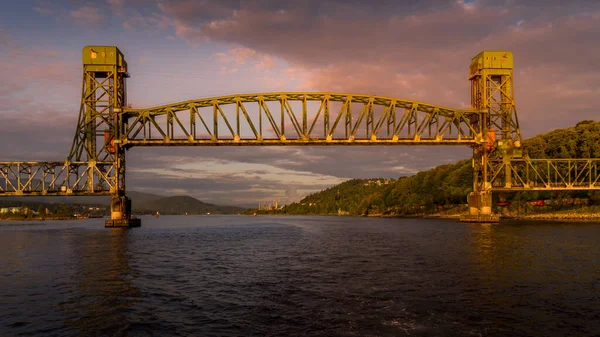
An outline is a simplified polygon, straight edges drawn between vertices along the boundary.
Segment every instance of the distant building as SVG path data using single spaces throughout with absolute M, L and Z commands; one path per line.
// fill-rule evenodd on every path
M 5 208 L 0 208 L 0 214 L 5 214 L 10 213 L 15 214 L 20 213 L 27 214 L 30 212 L 32 212 L 26 207 L 7 207 Z
M 280 201 L 278 200 L 271 202 L 273 203 L 266 205 L 268 204 L 260 203 L 258 205 L 258 210 L 278 210 L 283 208 L 284 207 L 279 205 Z
M 371 186 L 375 185 L 378 186 L 387 185 L 391 183 L 392 181 L 392 179 L 378 179 L 374 180 L 369 180 L 365 183 L 363 183 L 363 186 Z

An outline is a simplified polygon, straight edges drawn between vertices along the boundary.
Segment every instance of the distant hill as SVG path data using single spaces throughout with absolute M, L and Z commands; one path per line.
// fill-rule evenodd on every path
M 243 212 L 244 208 L 232 206 L 223 206 L 206 203 L 189 196 L 178 196 L 166 197 L 153 194 L 133 191 L 128 191 L 127 194 L 132 200 L 133 212 L 140 213 L 156 213 L 157 211 L 162 214 L 204 214 L 208 213 L 215 214 L 235 214 Z M 92 206 L 104 209 L 109 209 L 110 200 L 109 196 L 89 196 L 69 197 L 57 196 L 35 197 L 6 197 L 0 198 L 0 207 L 11 207 L 24 206 L 36 210 L 43 206 L 48 208 L 53 211 L 59 207 L 66 206 L 76 210 L 82 209 L 84 210 Z
M 293 214 L 342 214 L 359 215 L 378 214 L 382 215 L 389 214 L 404 215 L 427 212 L 435 212 L 437 206 L 441 206 L 466 203 L 467 194 L 472 191 L 472 168 L 471 159 L 465 159 L 454 164 L 442 165 L 414 175 L 391 180 L 375 179 L 353 179 L 308 196 L 297 202 L 286 206 L 278 213 Z M 532 158 L 600 158 L 600 122 L 587 120 L 578 123 L 576 126 L 552 131 L 523 141 L 523 150 Z M 600 193 L 593 191 L 553 192 L 535 192 L 524 192 L 494 193 L 494 199 L 504 198 L 508 201 L 518 201 L 567 197 L 593 197 L 600 198 Z
M 204 214 L 208 213 L 215 214 L 235 214 L 240 213 L 245 209 L 233 206 L 222 206 L 206 203 L 189 196 L 174 196 L 170 197 L 165 197 L 157 199 L 142 201 L 135 201 L 132 197 L 132 206 L 134 212 L 143 213 L 154 213 L 158 212 L 161 214 Z

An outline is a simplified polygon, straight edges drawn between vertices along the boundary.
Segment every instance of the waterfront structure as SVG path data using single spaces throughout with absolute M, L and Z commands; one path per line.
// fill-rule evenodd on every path
M 555 190 L 600 190 L 599 159 L 531 159 L 521 151 L 521 138 L 514 97 L 513 54 L 506 51 L 484 51 L 472 59 L 469 71 L 471 86 L 471 109 L 457 109 L 397 98 L 372 95 L 320 92 L 288 92 L 233 95 L 198 99 L 143 109 L 132 108 L 126 101 L 126 80 L 129 76 L 127 61 L 116 46 L 85 46 L 82 51 L 83 83 L 79 118 L 73 143 L 66 160 L 49 162 L 0 162 L 0 196 L 111 195 L 111 219 L 106 220 L 106 227 L 125 227 L 140 226 L 140 221 L 131 217 L 131 201 L 126 195 L 126 150 L 139 146 L 258 146 L 403 145 L 461 145 L 473 148 L 473 192 L 468 196 L 469 214 L 465 221 L 496 221 L 491 211 L 492 191 Z

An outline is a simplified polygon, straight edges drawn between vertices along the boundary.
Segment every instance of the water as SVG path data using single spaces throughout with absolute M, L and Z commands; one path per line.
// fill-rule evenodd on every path
M 600 225 L 524 223 L 481 225 L 435 220 L 328 217 L 163 216 L 143 218 L 143 228 L 128 230 L 103 229 L 103 219 L 39 223 L 32 222 L 0 223 L 0 336 L 600 336 Z

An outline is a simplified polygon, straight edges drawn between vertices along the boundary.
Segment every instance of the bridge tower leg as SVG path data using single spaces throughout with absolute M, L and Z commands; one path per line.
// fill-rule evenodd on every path
M 121 141 L 122 135 L 126 133 L 127 121 L 123 116 L 123 108 L 126 104 L 126 96 L 125 79 L 129 77 L 127 66 L 124 56 L 118 48 L 113 46 L 85 46 L 82 51 L 83 71 L 83 84 L 81 105 L 76 133 L 67 162 L 78 162 L 87 161 L 88 167 L 84 184 L 86 192 L 95 193 L 106 191 L 111 194 L 111 219 L 105 222 L 105 227 L 138 227 L 141 223 L 139 219 L 131 219 L 131 200 L 125 196 L 125 149 Z
M 469 210 L 469 215 L 463 218 L 464 221 L 481 222 L 498 222 L 498 216 L 492 213 L 492 193 L 490 161 L 495 160 L 509 160 L 521 156 L 521 137 L 516 110 L 513 87 L 513 53 L 502 51 L 484 51 L 472 59 L 470 68 L 471 94 L 472 107 L 482 112 L 480 123 L 483 136 L 483 142 L 473 147 L 473 190 L 467 198 Z M 506 165 L 504 181 L 505 185 L 510 187 L 512 174 L 510 165 Z

